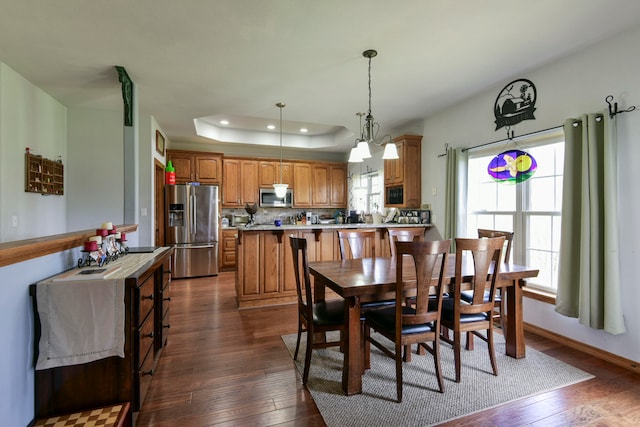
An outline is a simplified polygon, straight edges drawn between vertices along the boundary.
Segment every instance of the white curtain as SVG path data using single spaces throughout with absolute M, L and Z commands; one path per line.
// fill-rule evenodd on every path
M 564 124 L 565 140 L 565 155 L 562 210 L 562 227 L 559 259 L 558 288 L 556 300 L 556 311 L 566 316 L 578 318 L 580 323 L 595 329 L 602 329 L 613 334 L 625 333 L 624 321 L 621 306 L 618 239 L 617 154 L 615 127 L 615 119 L 610 119 L 607 114 L 593 113 L 574 119 L 567 119 Z
M 453 238 L 466 236 L 466 222 L 467 174 L 468 153 L 463 149 L 447 148 L 447 155 L 446 179 L 445 202 L 445 218 L 444 239 L 452 239 L 452 244 L 451 251 L 455 253 L 455 246 L 453 243 Z

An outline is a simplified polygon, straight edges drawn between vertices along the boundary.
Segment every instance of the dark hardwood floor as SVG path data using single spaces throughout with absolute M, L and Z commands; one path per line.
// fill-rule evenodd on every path
M 148 395 L 137 420 L 137 426 L 171 427 L 214 426 L 321 426 L 325 425 L 310 395 L 304 387 L 280 336 L 296 332 L 297 314 L 295 305 L 237 311 L 235 301 L 234 274 L 226 272 L 214 277 L 173 281 L 170 310 L 171 326 L 168 345 L 162 355 Z M 595 375 L 595 379 L 507 404 L 443 424 L 450 426 L 620 426 L 640 425 L 640 377 L 636 374 L 533 334 L 526 333 L 528 345 Z

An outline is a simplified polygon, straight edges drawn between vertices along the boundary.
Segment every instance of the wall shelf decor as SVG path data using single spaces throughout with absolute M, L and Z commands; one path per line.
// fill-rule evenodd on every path
M 44 158 L 41 156 L 32 154 L 28 152 L 25 155 L 25 192 L 38 193 L 45 195 L 64 195 L 64 166 L 60 160 L 56 161 Z

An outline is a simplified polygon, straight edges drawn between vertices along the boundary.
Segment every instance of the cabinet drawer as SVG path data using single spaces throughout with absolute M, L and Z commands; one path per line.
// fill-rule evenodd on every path
M 152 351 L 154 340 L 154 320 L 153 316 L 148 317 L 138 332 L 138 338 L 140 366 L 142 370 L 142 364 L 151 352 L 151 357 L 153 360 L 153 349 Z
M 151 276 L 138 288 L 139 302 L 138 322 L 137 324 L 138 326 L 142 323 L 152 310 L 154 305 L 154 283 L 153 276 Z
M 223 250 L 226 251 L 234 251 L 235 253 L 236 248 L 236 244 L 235 237 L 233 238 L 225 238 L 223 241 Z
M 146 356 L 138 372 L 138 381 L 139 385 L 138 392 L 138 402 L 140 402 L 140 407 L 145 399 L 147 393 L 149 389 L 154 371 L 154 355 L 152 350 Z M 141 409 L 138 406 L 137 410 Z

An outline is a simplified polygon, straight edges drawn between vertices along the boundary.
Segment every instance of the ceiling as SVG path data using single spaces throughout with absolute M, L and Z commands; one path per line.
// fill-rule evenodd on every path
M 215 140 L 197 135 L 196 128 L 222 142 L 278 145 L 278 102 L 283 102 L 283 145 L 336 152 L 349 150 L 359 132 L 358 113 L 368 109 L 368 60 L 361 55 L 365 49 L 376 49 L 379 55 L 371 60 L 372 113 L 381 126 L 381 134 L 423 129 L 421 123 L 426 116 L 491 87 L 499 87 L 516 78 L 526 78 L 527 71 L 640 24 L 640 3 L 636 0 L 459 0 L 455 1 L 433 0 L 322 0 L 135 0 L 86 1 L 4 0 L 0 17 L 0 60 L 68 107 L 122 110 L 122 99 L 115 65 L 123 66 L 137 86 L 140 112 L 154 117 L 170 143 L 176 141 L 216 144 Z M 302 126 L 310 130 L 305 136 L 298 133 Z M 276 130 L 265 130 L 266 124 L 276 124 Z M 231 122 L 227 126 L 219 125 L 220 118 Z

